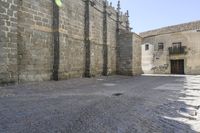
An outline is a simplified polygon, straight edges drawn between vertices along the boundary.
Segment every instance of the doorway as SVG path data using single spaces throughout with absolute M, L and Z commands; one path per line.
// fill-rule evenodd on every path
M 171 60 L 171 74 L 185 74 L 184 69 L 184 60 Z

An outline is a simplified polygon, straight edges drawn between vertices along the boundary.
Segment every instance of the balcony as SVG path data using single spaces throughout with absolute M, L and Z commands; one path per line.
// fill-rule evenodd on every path
M 182 46 L 176 47 L 178 46 L 172 46 L 174 47 L 169 47 L 169 55 L 176 55 L 185 54 L 186 52 L 186 46 Z

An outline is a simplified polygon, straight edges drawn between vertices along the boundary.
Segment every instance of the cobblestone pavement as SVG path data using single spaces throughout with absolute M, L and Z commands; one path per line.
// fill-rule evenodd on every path
M 149 76 L 130 77 L 120 76 L 103 77 L 88 79 L 71 79 L 71 80 L 55 82 L 53 81 L 20 85 L 0 88 L 0 133 L 196 133 L 200 132 L 200 115 L 199 111 L 200 99 L 200 76 L 184 76 L 180 77 L 166 76 Z

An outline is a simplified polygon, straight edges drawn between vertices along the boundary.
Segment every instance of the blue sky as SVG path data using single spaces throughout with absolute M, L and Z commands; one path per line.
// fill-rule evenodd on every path
M 200 20 L 200 0 L 121 0 L 121 6 L 123 11 L 129 10 L 130 14 L 131 27 L 132 26 L 133 27 L 133 31 L 137 33 L 162 27 L 167 26 L 183 23 L 189 22 L 191 21 Z M 107 0 L 111 2 L 112 2 L 115 7 L 116 7 L 117 3 L 118 0 Z

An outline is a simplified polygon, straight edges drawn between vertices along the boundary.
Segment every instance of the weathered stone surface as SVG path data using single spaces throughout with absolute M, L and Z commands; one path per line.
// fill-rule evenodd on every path
M 18 0 L 13 0 L 11 1 L 0 1 L 0 30 L 1 28 L 0 35 L 0 78 L 0 85 L 1 83 L 5 84 L 9 84 L 12 83 L 17 82 L 17 27 L 16 22 L 17 24 L 17 19 L 15 15 L 17 12 L 17 8 L 8 9 L 10 8 L 8 7 L 16 7 L 15 2 Z
M 142 58 L 141 45 L 143 38 L 138 35 L 135 33 L 134 32 L 132 38 L 132 42 L 133 48 L 132 46 L 133 51 L 132 60 L 133 58 L 132 63 L 132 70 L 133 68 L 132 74 L 135 75 L 139 75 L 143 73 L 142 71 L 142 67 L 141 64 Z
M 190 25 L 193 23 L 189 23 L 189 25 L 193 30 L 182 31 L 180 32 L 165 33 L 153 36 L 146 37 L 143 39 L 142 46 L 143 51 L 142 52 L 143 60 L 147 61 L 148 62 L 142 64 L 143 68 L 146 68 L 145 73 L 167 74 L 171 74 L 171 60 L 180 60 L 180 59 L 184 60 L 184 70 L 185 74 L 200 74 L 200 63 L 199 59 L 200 55 L 200 51 L 199 47 L 200 43 L 200 32 L 197 31 L 199 27 L 193 27 L 193 29 Z M 173 47 L 173 43 L 177 43 L 177 41 L 181 43 L 183 47 L 186 47 L 185 52 L 186 53 L 180 54 L 170 55 L 169 52 L 169 47 Z M 144 50 L 145 48 L 145 44 L 150 44 L 148 45 L 152 46 L 150 50 L 146 51 Z M 159 51 L 158 47 L 159 43 L 163 43 L 164 49 Z M 180 29 L 180 26 L 185 26 L 187 27 L 187 25 L 181 25 L 176 27 Z M 149 66 L 148 68 L 145 66 Z
M 19 82 L 34 81 L 40 81 L 49 80 L 51 79 L 52 71 L 53 54 L 52 35 L 51 29 L 52 27 L 52 1 L 50 0 L 41 0 L 37 1 L 27 0 L 26 1 L 22 1 L 20 5 L 19 6 L 18 17 L 19 15 L 18 24 L 18 58 L 18 68 Z M 49 32 L 45 29 L 49 29 L 50 32 Z M 42 18 L 40 19 L 37 18 Z
M 7 65 L 7 70 L 3 69 L 5 73 L 9 73 L 9 77 L 5 77 L 6 80 L 11 78 L 19 82 L 36 81 L 41 81 L 53 79 L 53 74 L 57 73 L 58 79 L 66 79 L 74 77 L 80 77 L 85 76 L 85 71 L 88 69 L 90 76 L 102 75 L 104 66 L 106 66 L 107 72 L 109 74 L 116 72 L 116 64 L 117 60 L 116 56 L 117 36 L 117 22 L 120 29 L 125 29 L 125 25 L 128 18 L 126 15 L 116 11 L 114 7 L 110 6 L 107 2 L 103 3 L 103 0 L 99 0 L 94 3 L 89 2 L 88 19 L 88 25 L 86 28 L 86 3 L 81 0 L 75 1 L 69 0 L 65 0 L 62 7 L 57 10 L 53 10 L 54 1 L 50 0 L 39 0 L 35 1 L 29 0 L 24 1 L 14 0 L 9 0 L 5 1 L 0 1 L 0 24 L 1 28 L 0 37 L 0 49 L 3 50 L 0 54 L 1 60 L 0 66 Z M 53 21 L 55 13 L 58 11 L 59 15 L 58 28 L 55 29 Z M 87 43 L 84 41 L 88 39 L 89 45 L 88 49 L 86 49 Z M 119 13 L 119 19 L 121 23 L 117 20 L 117 13 Z M 55 32 L 57 32 L 58 37 L 55 37 Z M 106 50 L 107 53 L 107 57 L 104 56 Z M 87 33 L 86 30 L 88 30 L 88 36 L 84 35 Z M 106 11 L 104 8 L 104 4 L 106 4 Z M 58 63 L 55 68 L 55 61 Z M 103 16 L 107 16 L 106 21 Z M 105 30 L 105 26 L 107 34 L 104 34 Z M 108 47 L 105 50 L 104 46 Z M 59 37 L 58 41 L 55 40 Z M 13 69 L 14 65 L 16 69 Z M 104 63 L 106 59 L 106 64 Z M 58 44 L 54 43 L 58 42 Z
M 118 74 L 129 75 L 140 75 L 142 73 L 141 62 L 141 48 L 142 38 L 136 34 L 121 30 L 120 32 L 119 39 L 119 49 L 118 53 L 119 58 L 119 62 L 117 70 Z

